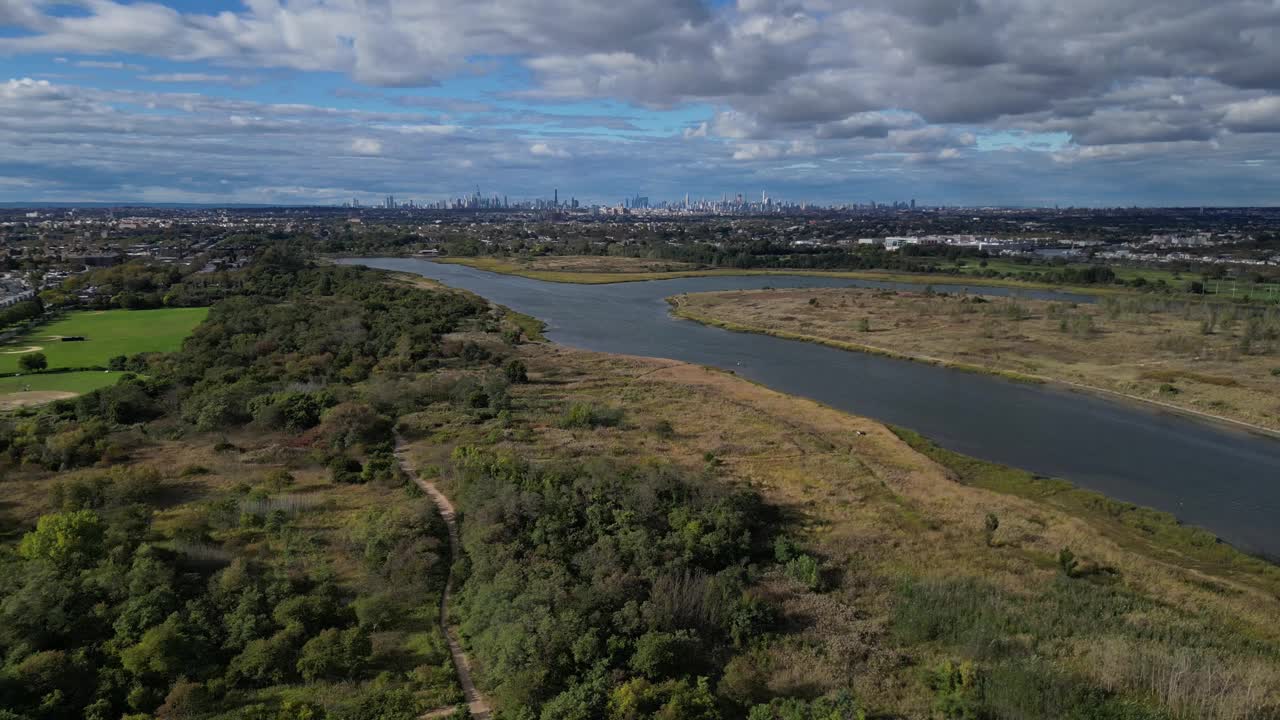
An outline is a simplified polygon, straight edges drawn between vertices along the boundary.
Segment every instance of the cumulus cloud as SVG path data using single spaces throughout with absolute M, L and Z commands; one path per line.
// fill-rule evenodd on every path
M 1206 109 L 1199 118 L 1148 118 L 1153 130 L 1122 131 L 1101 102 L 1115 88 L 1157 79 L 1203 79 L 1194 90 L 1231 95 L 1228 104 L 1253 101 L 1252 92 L 1280 90 L 1280 4 L 1251 0 L 1106 0 L 1083 1 L 877 0 L 854 4 L 798 0 L 747 0 L 713 9 L 698 0 L 659 0 L 641 5 L 580 0 L 504 0 L 470 5 L 434 0 L 402 4 L 353 0 L 257 0 L 240 9 L 211 14 L 179 11 L 155 2 L 94 1 L 83 15 L 55 15 L 35 0 L 7 0 L 0 19 L 28 33 L 0 39 L 0 54 L 33 52 L 132 53 L 183 61 L 344 72 L 362 83 L 384 86 L 426 86 L 471 69 L 483 72 L 496 56 L 516 58 L 534 73 L 536 84 L 522 92 L 529 97 L 612 98 L 660 108 L 703 101 L 721 106 L 708 131 L 729 139 L 783 139 L 796 132 L 820 139 L 885 138 L 890 131 L 919 124 L 999 124 L 1026 129 L 1048 117 L 1077 119 L 1070 133 L 1084 144 L 1117 144 L 1210 138 L 1225 128 L 1225 118 Z M 1199 94 L 1181 96 L 1196 107 Z
M 464 174 L 489 168 L 516 173 L 567 158 L 624 173 L 623 158 L 656 158 L 654 147 L 681 147 L 662 171 L 687 173 L 686 182 L 727 167 L 738 173 L 755 162 L 796 182 L 853 183 L 852 174 L 876 171 L 948 173 L 965 164 L 994 186 L 1023 171 L 1144 163 L 1186 163 L 1191 154 L 1208 168 L 1238 167 L 1246 156 L 1267 170 L 1280 118 L 1280 5 L 1274 0 L 1081 0 L 1071 3 L 1042 0 L 740 0 L 733 4 L 686 0 L 610 4 L 586 0 L 503 0 L 466 4 L 433 0 L 253 0 L 216 13 L 184 11 L 153 0 L 91 0 L 71 15 L 42 0 L 0 0 L 0 25 L 22 31 L 0 37 L 0 57 L 61 55 L 68 66 L 143 71 L 123 58 L 152 57 L 187 65 L 142 77 L 150 82 L 200 85 L 205 93 L 109 93 L 15 80 L 0 88 L 6 119 L 44 117 L 63 142 L 143 143 L 140 127 L 166 138 L 182 131 L 121 110 L 121 101 L 190 115 L 193 135 L 234 130 L 286 137 L 309 129 L 330 157 L 335 146 L 354 156 L 379 154 L 402 136 L 434 153 L 433 161 Z M 354 114 L 334 108 L 243 103 L 209 96 L 209 87 L 248 84 L 247 67 L 343 73 L 356 84 L 333 95 L 403 112 Z M 419 96 L 383 88 L 435 86 L 448 79 L 497 73 L 503 90 L 484 97 L 449 98 L 441 88 Z M 659 131 L 622 112 L 596 110 L 622 104 L 652 112 L 683 111 Z M 581 102 L 592 110 L 574 114 L 532 111 L 530 104 Z M 41 137 L 14 135 L 9 148 Z M 994 134 L 1007 140 L 992 145 L 978 141 Z M 292 150 L 302 152 L 313 144 L 294 141 Z M 48 114 L 65 104 L 68 116 Z
M 1226 105 L 1223 121 L 1226 127 L 1235 132 L 1280 132 L 1280 96 L 1268 96 Z

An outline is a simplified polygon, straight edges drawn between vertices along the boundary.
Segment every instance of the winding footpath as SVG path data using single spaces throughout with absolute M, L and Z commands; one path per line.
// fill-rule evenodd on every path
M 453 587 L 452 567 L 461 554 L 461 545 L 455 509 L 449 499 L 431 482 L 419 476 L 408 457 L 408 446 L 404 439 L 397 435 L 395 453 L 401 469 L 422 489 L 433 502 L 447 525 L 450 544 L 450 568 L 441 600 L 439 623 L 448 645 L 459 683 L 463 689 L 466 703 L 474 720 L 489 720 L 491 716 L 491 705 L 479 692 L 472 681 L 470 660 L 463 649 L 456 631 L 448 622 L 448 606 Z M 450 716 L 454 711 L 454 706 L 431 711 L 421 717 L 425 718 L 442 718 Z

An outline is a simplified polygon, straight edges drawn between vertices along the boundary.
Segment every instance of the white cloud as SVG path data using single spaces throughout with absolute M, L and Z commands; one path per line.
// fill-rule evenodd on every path
M 371 138 L 362 137 L 353 139 L 349 146 L 350 151 L 356 155 L 371 156 L 377 156 L 382 154 L 383 150 L 383 146 L 381 141 Z
M 563 149 L 543 142 L 539 142 L 531 145 L 529 150 L 532 155 L 542 157 L 561 158 L 561 159 L 570 157 L 569 153 Z
M 258 83 L 257 77 L 245 75 L 234 76 L 223 74 L 195 73 L 166 73 L 162 74 L 141 75 L 140 79 L 151 82 L 160 83 L 171 83 L 217 85 L 249 86 Z
M 1226 127 L 1235 132 L 1280 132 L 1280 96 L 1273 95 L 1230 104 L 1226 106 L 1223 120 Z
M 140 72 L 146 70 L 145 66 L 116 61 L 106 61 L 82 60 L 75 63 L 76 67 L 86 68 L 131 71 Z

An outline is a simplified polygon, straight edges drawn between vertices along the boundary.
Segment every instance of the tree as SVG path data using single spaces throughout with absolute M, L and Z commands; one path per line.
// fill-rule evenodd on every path
M 66 513 L 56 513 L 43 516 L 38 520 L 36 530 L 26 534 L 19 545 L 19 554 L 26 559 L 45 561 L 62 570 L 75 570 L 91 567 L 105 554 L 104 540 L 105 526 L 100 516 L 90 509 Z
M 148 630 L 137 644 L 124 649 L 120 654 L 121 661 L 125 669 L 136 675 L 157 675 L 164 678 L 175 678 L 180 673 L 189 669 L 192 647 L 192 643 L 184 629 L 178 614 L 174 612 L 163 623 Z
M 520 384 L 528 382 L 527 368 L 524 362 L 518 359 L 512 359 L 504 366 L 504 373 L 507 380 L 514 384 Z
M 312 682 L 323 679 L 351 679 L 362 669 L 372 651 L 368 634 L 362 628 L 350 628 L 344 631 L 330 628 L 322 631 L 303 646 L 297 662 L 297 669 L 305 681 Z
M 32 352 L 21 355 L 19 359 L 19 367 L 25 372 L 37 372 L 47 369 L 48 365 L 47 357 L 41 352 Z

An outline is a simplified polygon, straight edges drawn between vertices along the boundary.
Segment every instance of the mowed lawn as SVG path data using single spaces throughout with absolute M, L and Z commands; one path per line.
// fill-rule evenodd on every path
M 118 372 L 92 371 L 82 371 L 80 372 L 52 373 L 29 375 L 0 377 L 0 398 L 7 394 L 23 392 L 67 392 L 82 394 L 114 384 L 122 373 Z
M 208 314 L 208 308 L 170 308 L 153 310 L 137 310 L 81 311 L 73 313 L 61 320 L 39 327 L 27 335 L 0 347 L 0 375 L 20 372 L 19 360 L 25 349 L 37 347 L 47 356 L 49 369 L 105 366 L 112 357 L 123 355 L 127 356 L 142 352 L 169 352 L 179 349 L 183 340 Z M 84 341 L 62 342 L 62 336 L 84 336 Z

